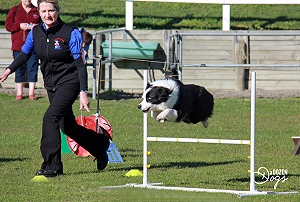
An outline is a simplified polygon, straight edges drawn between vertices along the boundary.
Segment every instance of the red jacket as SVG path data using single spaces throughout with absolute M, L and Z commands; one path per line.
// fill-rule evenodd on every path
M 13 6 L 10 10 L 8 14 L 5 22 L 5 26 L 7 31 L 11 32 L 11 37 L 12 45 L 11 50 L 16 51 L 21 51 L 21 47 L 22 47 L 30 30 L 21 30 L 20 27 L 20 23 L 29 23 L 27 24 L 33 23 L 38 24 L 40 21 L 40 17 L 38 13 L 38 11 L 36 7 L 32 7 L 30 11 L 27 13 L 22 6 L 22 2 L 17 6 Z

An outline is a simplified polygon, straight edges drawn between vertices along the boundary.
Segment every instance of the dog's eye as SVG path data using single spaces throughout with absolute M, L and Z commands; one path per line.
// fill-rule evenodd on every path
M 151 100 L 151 97 L 149 97 L 148 96 L 147 101 Z

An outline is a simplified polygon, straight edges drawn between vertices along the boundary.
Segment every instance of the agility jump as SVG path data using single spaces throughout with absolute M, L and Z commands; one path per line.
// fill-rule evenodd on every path
M 154 189 L 177 190 L 187 191 L 202 192 L 225 193 L 238 194 L 236 195 L 240 198 L 247 196 L 263 195 L 272 194 L 298 194 L 298 192 L 270 192 L 262 191 L 264 192 L 257 191 L 255 184 L 255 139 L 256 117 L 256 72 L 252 72 L 251 91 L 251 123 L 250 140 L 237 140 L 215 139 L 209 139 L 187 138 L 180 138 L 158 137 L 148 137 L 148 117 L 147 113 L 144 113 L 143 122 L 143 184 L 129 184 L 125 186 L 145 188 Z M 149 169 L 148 160 L 148 154 L 150 153 L 148 150 L 148 142 L 175 142 L 198 143 L 226 144 L 235 144 L 250 145 L 250 190 L 248 191 L 229 190 L 215 189 L 195 188 L 179 187 L 159 186 L 163 183 L 150 183 L 148 180 L 148 167 Z M 144 88 L 145 90 L 148 82 L 148 73 L 146 69 L 144 72 Z
M 256 117 L 256 72 L 252 72 L 251 89 L 251 121 L 250 140 L 239 140 L 217 139 L 209 139 L 187 138 L 181 138 L 159 137 L 148 137 L 148 114 L 144 112 L 143 123 L 143 184 L 132 183 L 124 185 L 118 186 L 107 186 L 101 188 L 114 188 L 129 187 L 144 188 L 153 189 L 176 190 L 198 192 L 223 193 L 236 194 L 240 198 L 248 196 L 268 195 L 269 194 L 298 194 L 298 191 L 290 192 L 283 192 L 261 191 L 257 191 L 255 184 L 255 139 Z M 148 150 L 148 142 L 174 142 L 181 143 L 179 142 L 192 143 L 200 143 L 223 144 L 233 144 L 250 145 L 250 190 L 248 191 L 231 190 L 215 189 L 198 188 L 178 187 L 160 186 L 164 183 L 150 183 L 148 180 L 148 168 L 150 167 L 148 164 L 148 156 L 150 153 Z M 148 82 L 148 71 L 144 69 L 144 88 L 145 90 Z

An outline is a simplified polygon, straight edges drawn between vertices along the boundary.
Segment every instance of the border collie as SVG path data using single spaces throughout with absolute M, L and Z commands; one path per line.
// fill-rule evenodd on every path
M 208 120 L 213 114 L 214 103 L 214 99 L 212 94 L 207 91 L 204 87 L 192 84 L 184 85 L 181 81 L 174 79 L 168 78 L 166 79 L 158 80 L 148 84 L 142 96 L 143 100 L 138 106 L 138 109 L 146 113 L 150 111 L 153 118 L 163 123 L 164 121 L 179 122 L 191 123 L 195 124 L 201 122 L 206 129 L 209 125 Z

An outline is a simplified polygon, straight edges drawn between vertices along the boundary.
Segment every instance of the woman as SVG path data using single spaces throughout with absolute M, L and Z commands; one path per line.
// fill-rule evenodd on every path
M 12 45 L 11 49 L 13 52 L 13 59 L 21 52 L 21 48 L 24 43 L 27 36 L 30 30 L 40 22 L 40 17 L 38 14 L 37 8 L 32 5 L 31 0 L 21 0 L 20 4 L 11 8 L 8 14 L 5 22 L 5 26 L 7 31 L 11 32 L 11 37 Z M 18 69 L 15 73 L 15 81 L 17 85 L 17 93 L 16 100 L 23 100 L 23 85 L 26 80 L 25 76 L 26 74 L 26 68 L 27 70 L 27 80 L 29 83 L 29 100 L 35 100 L 35 93 L 34 95 L 35 83 L 37 82 L 38 66 L 38 60 L 37 55 L 33 53 L 28 61 Z
M 5 81 L 8 76 L 28 60 L 31 53 L 35 51 L 41 62 L 41 69 L 50 104 L 43 117 L 41 146 L 40 147 L 41 153 L 44 160 L 41 166 L 41 169 L 37 171 L 36 175 L 43 175 L 47 177 L 54 177 L 63 174 L 63 164 L 61 160 L 61 145 L 60 128 L 67 135 L 84 148 L 97 159 L 97 166 L 98 170 L 103 170 L 107 165 L 108 157 L 106 152 L 109 146 L 109 141 L 108 137 L 85 128 L 77 124 L 72 109 L 72 105 L 80 93 L 80 110 L 85 109 L 89 112 L 89 100 L 87 94 L 87 71 L 80 54 L 81 50 L 82 40 L 81 34 L 78 29 L 64 23 L 59 17 L 60 9 L 57 0 L 38 0 L 38 9 L 42 22 L 40 25 L 34 27 L 30 32 L 22 49 L 22 51 L 0 77 L 0 82 Z

